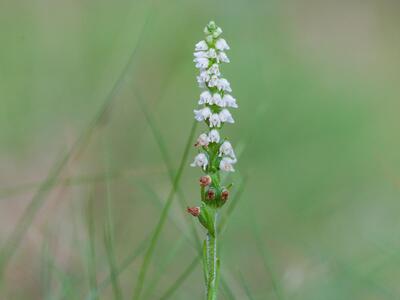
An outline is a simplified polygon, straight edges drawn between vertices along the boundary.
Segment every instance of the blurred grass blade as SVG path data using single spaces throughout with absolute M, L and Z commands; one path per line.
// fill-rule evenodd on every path
M 163 202 L 162 201 L 153 189 L 145 182 L 141 182 L 138 187 L 142 189 L 149 195 L 149 197 L 160 210 L 162 210 L 163 206 Z M 182 230 L 182 229 L 177 222 L 176 217 L 175 219 L 173 215 L 168 215 L 169 222 L 184 235 L 188 243 L 197 251 L 197 245 L 193 243 L 191 237 L 188 232 Z
M 148 240 L 147 238 L 142 241 L 141 242 L 137 248 L 132 252 L 132 254 L 125 258 L 118 269 L 116 270 L 115 275 L 117 277 L 121 275 L 124 271 L 128 270 L 129 266 L 145 251 L 148 245 Z M 90 292 L 85 299 L 88 300 L 93 300 L 97 298 L 100 292 L 107 288 L 111 281 L 112 280 L 110 275 L 107 277 L 99 284 L 97 289 L 93 290 L 90 291 Z
M 89 241 L 88 254 L 87 253 L 89 284 L 91 290 L 97 290 L 96 262 L 96 258 L 95 235 L 95 225 L 94 218 L 93 205 L 94 199 L 91 193 L 89 196 L 87 207 L 87 233 Z M 98 299 L 98 296 L 93 299 Z
M 242 284 L 244 290 L 249 300 L 254 300 L 254 297 L 253 297 L 250 289 L 242 273 L 239 270 L 239 277 Z
M 222 276 L 221 278 L 221 287 L 222 287 L 227 299 L 235 300 L 235 298 L 225 279 Z
M 256 243 L 256 247 L 257 247 L 262 257 L 262 261 L 265 270 L 269 275 L 271 279 L 272 287 L 277 299 L 279 300 L 283 300 L 284 299 L 283 294 L 283 290 L 273 267 L 270 260 L 271 255 L 268 252 L 263 245 L 262 239 L 259 230 L 258 225 L 257 227 L 255 216 L 254 216 L 250 218 L 251 220 L 251 224 L 253 228 L 253 232 L 255 236 Z
M 194 121 L 188 138 L 186 144 L 182 157 L 179 168 L 174 180 L 173 185 L 162 212 L 153 235 L 151 239 L 150 245 L 145 255 L 140 271 L 136 287 L 133 295 L 133 299 L 139 299 L 142 291 L 144 282 L 149 265 L 156 245 L 160 234 L 166 220 L 167 215 L 171 206 L 173 200 L 178 186 L 185 166 L 186 165 L 189 152 L 194 136 L 197 127 L 197 123 L 198 122 Z
M 74 155 L 78 155 L 86 146 L 93 132 L 105 119 L 109 113 L 116 97 L 124 83 L 127 76 L 131 70 L 135 61 L 137 50 L 144 37 L 144 31 L 148 24 L 150 17 L 150 10 L 149 10 L 135 46 L 131 54 L 127 63 L 112 88 L 98 112 L 88 126 L 72 146 L 70 150 L 65 153 L 60 160 L 53 165 L 45 182 L 41 185 L 22 215 L 14 229 L 6 240 L 0 251 L 0 280 L 1 282 L 8 262 L 15 252 L 21 241 L 35 217 L 37 213 L 42 206 L 52 186 L 56 183 L 62 172 L 67 164 Z
M 186 242 L 186 238 L 183 236 L 178 240 L 174 242 L 174 245 L 169 248 L 168 252 L 163 254 L 163 257 L 165 257 L 161 263 L 160 267 L 158 268 L 157 273 L 149 284 L 147 289 L 143 295 L 144 300 L 145 299 L 152 299 L 151 297 L 151 293 L 155 291 L 157 284 L 164 274 L 166 274 L 166 269 L 178 252 L 183 245 L 183 242 Z
M 172 162 L 165 143 L 163 138 L 150 113 L 149 113 L 145 104 L 142 100 L 141 96 L 137 92 L 136 97 L 140 107 L 149 125 L 155 140 L 156 141 L 162 156 L 164 162 L 167 168 L 168 174 L 172 184 L 173 184 L 174 180 L 174 172 Z M 201 241 L 195 226 L 195 218 L 184 218 L 189 221 L 192 235 L 197 245 L 198 249 L 202 248 L 201 247 Z M 185 209 L 188 205 L 186 201 L 182 191 L 178 185 L 176 192 L 178 196 L 178 199 L 182 208 L 182 213 L 185 214 Z
M 111 283 L 114 295 L 114 299 L 118 300 L 122 299 L 122 293 L 118 279 L 117 272 L 113 242 L 113 240 L 109 221 L 107 221 L 105 225 L 104 232 L 104 241 L 107 257 L 108 265 L 109 263 L 110 275 Z
M 118 300 L 122 299 L 122 293 L 119 282 L 118 278 L 116 274 L 117 267 L 116 266 L 114 246 L 114 237 L 113 216 L 111 198 L 111 192 L 110 181 L 108 175 L 105 182 L 106 188 L 106 212 L 104 228 L 104 242 L 108 264 L 109 264 L 111 284 L 114 295 L 114 299 Z M 109 171 L 109 154 L 108 149 L 105 138 L 103 139 L 104 145 L 105 161 L 105 165 L 106 175 Z
M 196 267 L 198 263 L 199 263 L 201 259 L 201 255 L 197 255 L 195 258 L 188 266 L 184 271 L 171 286 L 164 294 L 159 300 L 163 300 L 167 299 L 173 295 L 173 294 L 180 286 L 189 276 Z

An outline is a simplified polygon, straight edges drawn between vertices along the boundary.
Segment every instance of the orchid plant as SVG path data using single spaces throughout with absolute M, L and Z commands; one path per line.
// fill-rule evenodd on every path
M 223 186 L 221 182 L 221 172 L 234 172 L 234 165 L 237 161 L 233 148 L 227 138 L 221 138 L 221 130 L 225 123 L 235 123 L 229 109 L 238 107 L 236 100 L 231 94 L 232 90 L 228 80 L 222 77 L 220 69 L 221 64 L 230 62 L 225 51 L 231 48 L 221 36 L 223 30 L 212 21 L 204 28 L 205 39 L 195 45 L 194 59 L 195 65 L 200 71 L 196 81 L 203 90 L 200 95 L 198 103 L 201 107 L 193 111 L 195 119 L 200 122 L 204 122 L 207 126 L 208 130 L 199 136 L 195 145 L 199 152 L 190 166 L 200 167 L 205 174 L 200 179 L 200 191 L 201 205 L 186 209 L 191 214 L 197 218 L 207 231 L 207 235 L 203 247 L 203 266 L 206 285 L 206 295 L 208 300 L 216 300 L 218 286 L 220 258 L 219 260 L 218 233 L 217 227 L 219 216 L 219 211 L 228 199 L 231 185 Z

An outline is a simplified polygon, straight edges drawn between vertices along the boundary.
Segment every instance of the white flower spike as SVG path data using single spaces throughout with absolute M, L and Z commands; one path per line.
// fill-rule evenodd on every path
M 207 267 L 206 276 L 207 299 L 216 299 L 215 293 L 218 289 L 216 280 L 219 276 L 217 242 L 217 236 L 214 229 L 218 227 L 217 221 L 218 211 L 229 199 L 231 184 L 226 186 L 222 185 L 220 172 L 235 172 L 234 165 L 237 160 L 231 143 L 226 137 L 221 138 L 220 133 L 224 125 L 235 122 L 229 109 L 239 108 L 235 98 L 231 95 L 232 89 L 229 81 L 222 76 L 221 67 L 223 63 L 229 63 L 230 61 L 226 53 L 230 48 L 225 39 L 221 37 L 223 30 L 212 21 L 204 28 L 205 38 L 195 45 L 194 58 L 195 66 L 200 70 L 197 79 L 199 86 L 203 89 L 198 100 L 199 108 L 194 110 L 194 120 L 205 123 L 209 130 L 199 135 L 195 144 L 198 153 L 190 166 L 202 168 L 205 174 L 200 179 L 201 206 L 196 206 L 186 209 L 190 214 L 199 220 L 208 232 L 206 243 L 207 250 L 204 258 L 204 263 Z

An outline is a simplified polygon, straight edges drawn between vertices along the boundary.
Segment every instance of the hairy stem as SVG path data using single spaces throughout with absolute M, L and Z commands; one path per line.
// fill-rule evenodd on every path
M 218 245 L 218 237 L 217 228 L 218 214 L 217 209 L 213 214 L 214 233 L 208 232 L 205 243 L 206 245 L 205 254 L 204 258 L 205 262 L 204 264 L 205 268 L 206 288 L 207 300 L 217 300 L 217 295 L 219 276 L 219 272 L 220 272 L 219 268 Z

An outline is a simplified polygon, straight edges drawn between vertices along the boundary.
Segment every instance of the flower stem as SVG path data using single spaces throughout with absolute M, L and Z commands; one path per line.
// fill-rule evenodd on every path
M 205 248 L 203 260 L 204 260 L 204 268 L 206 284 L 206 290 L 207 300 L 216 300 L 217 298 L 218 283 L 220 275 L 219 264 L 220 264 L 218 254 L 218 236 L 217 229 L 218 213 L 217 208 L 213 214 L 214 233 L 208 232 L 205 242 Z

